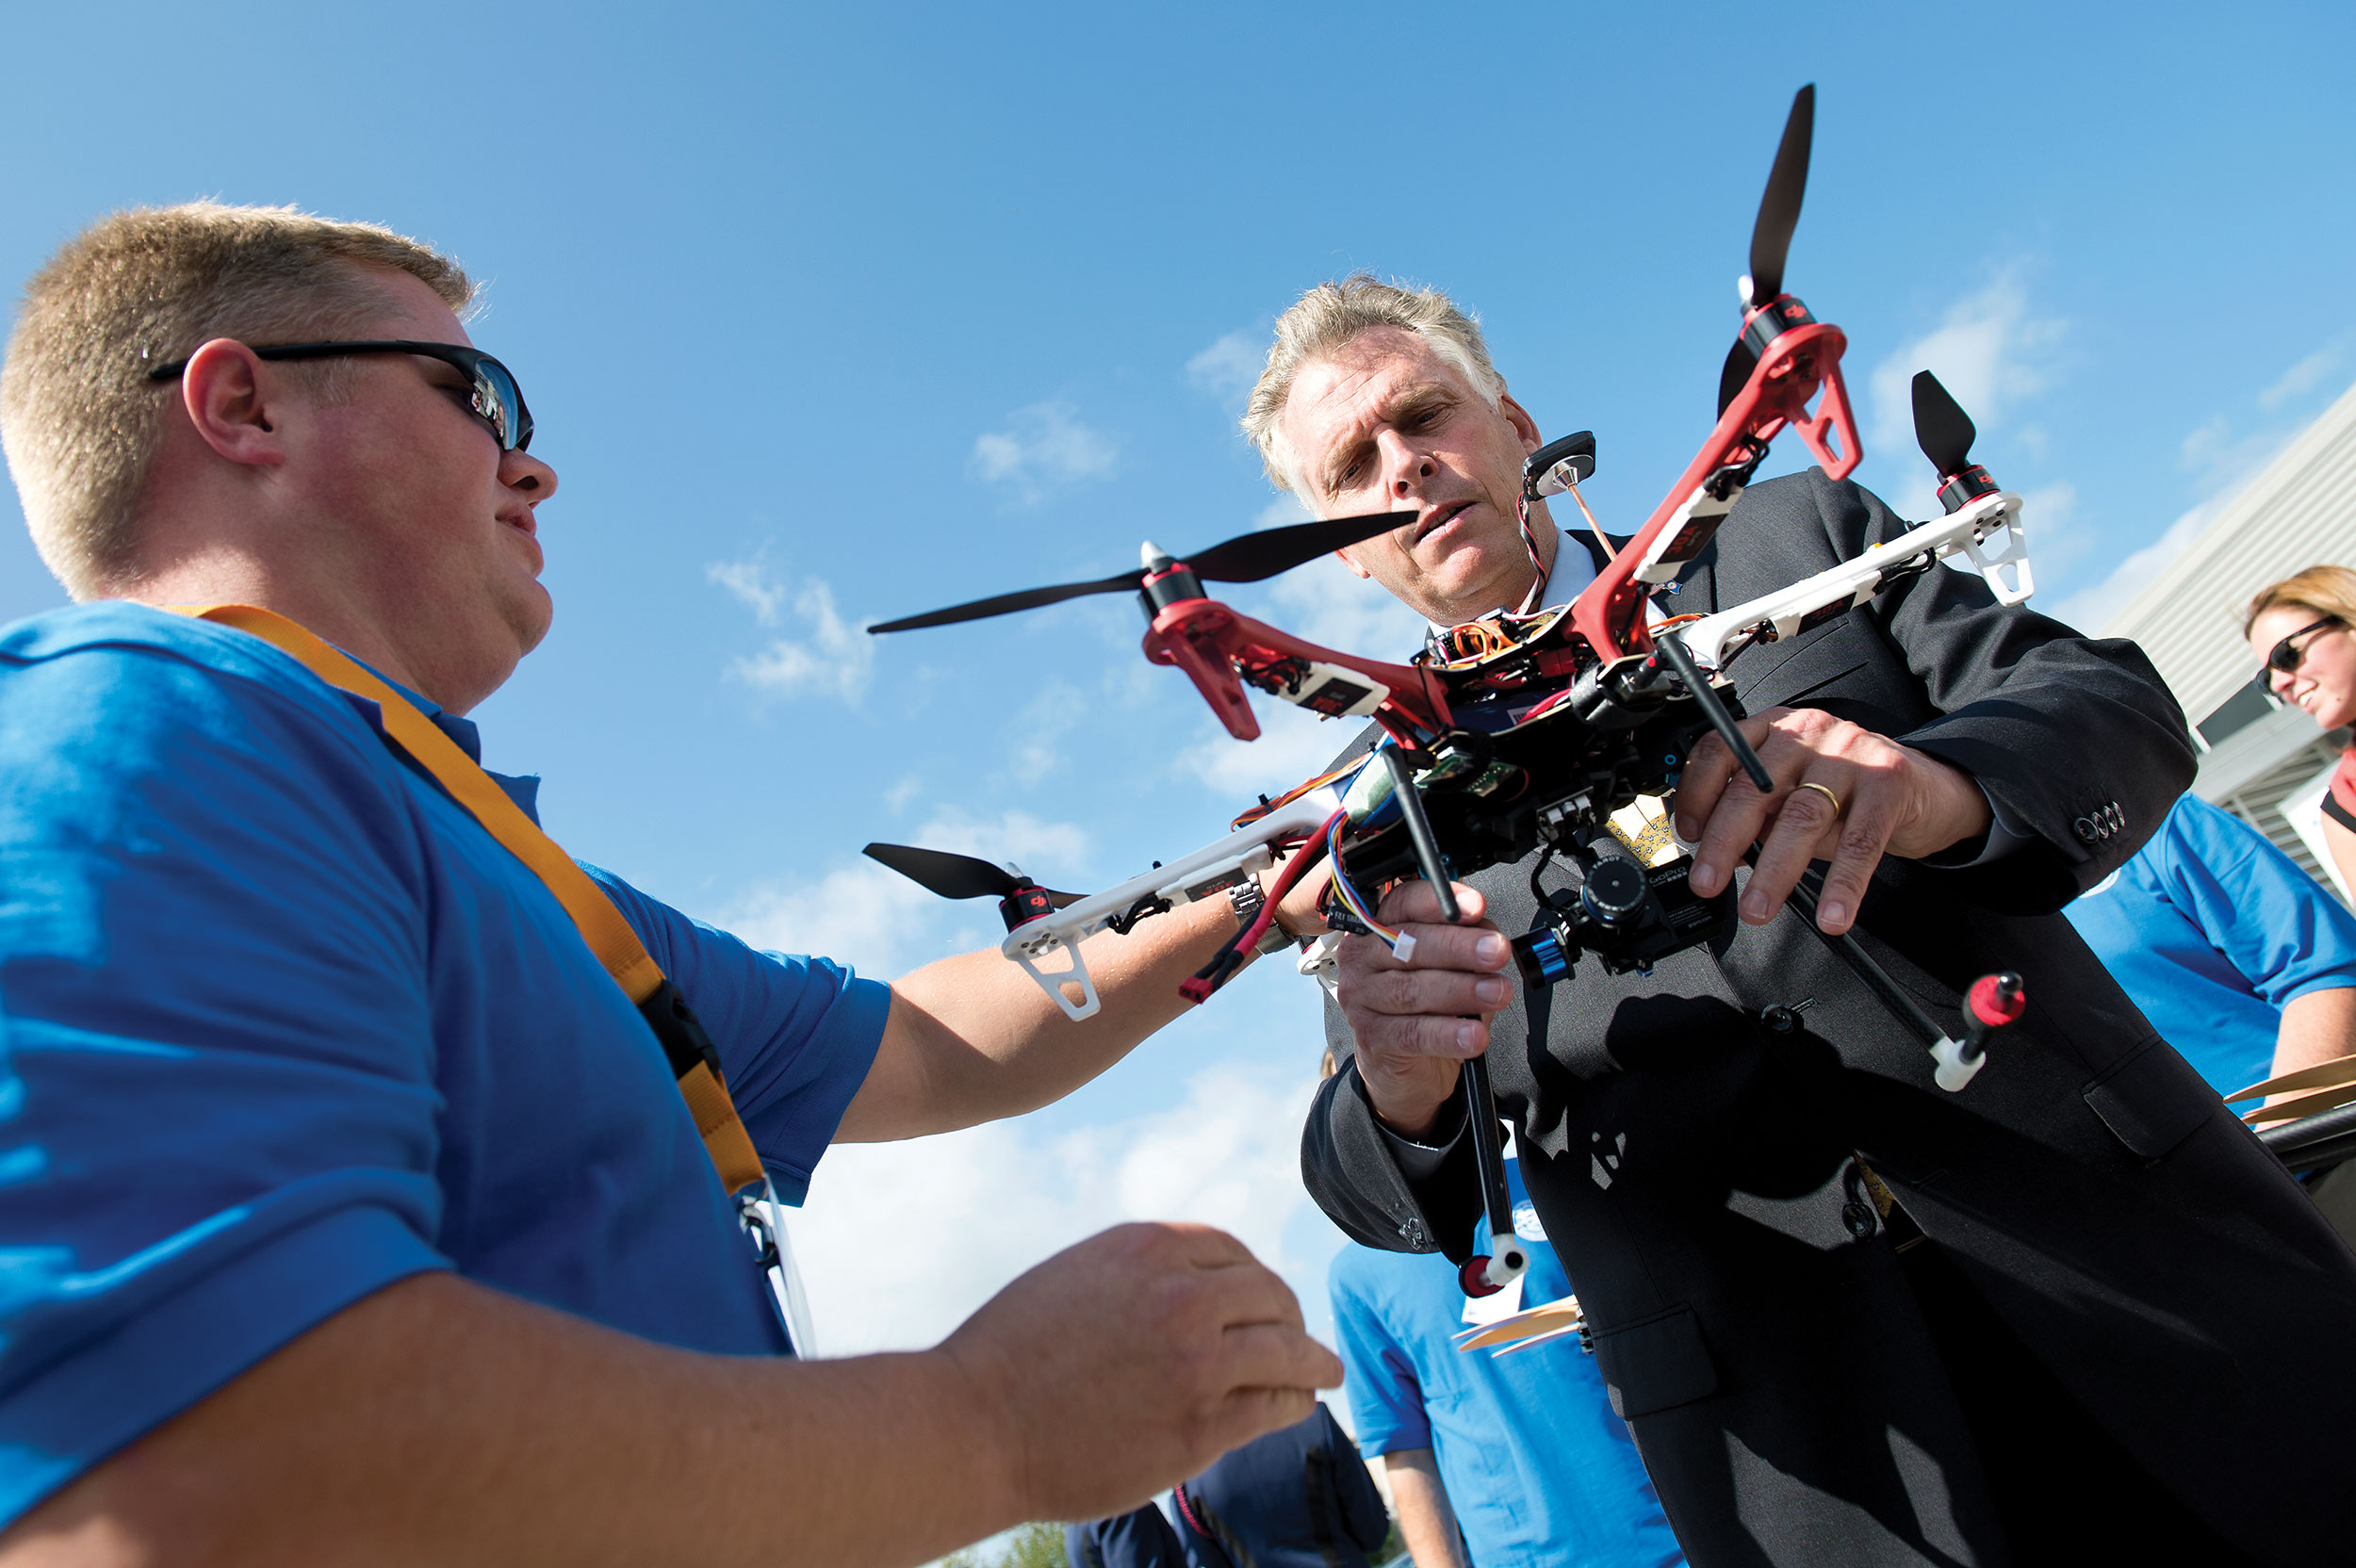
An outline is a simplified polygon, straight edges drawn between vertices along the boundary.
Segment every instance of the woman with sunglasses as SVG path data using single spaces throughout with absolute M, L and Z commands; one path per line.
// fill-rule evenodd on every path
M 2326 731 L 2356 723 L 2356 569 L 2319 564 L 2261 590 L 2245 613 L 2245 636 L 2264 662 L 2256 679 L 2260 688 L 2303 710 Z M 2356 746 L 2343 752 L 2324 803 L 2324 836 L 2333 862 L 2345 885 L 2356 889 Z

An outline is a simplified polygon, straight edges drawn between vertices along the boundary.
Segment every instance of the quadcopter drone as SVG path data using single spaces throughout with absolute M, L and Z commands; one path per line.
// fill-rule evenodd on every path
M 1140 568 L 995 596 L 868 628 L 874 634 L 963 623 L 1093 595 L 1134 592 L 1148 623 L 1142 652 L 1186 675 L 1232 736 L 1253 740 L 1259 732 L 1247 687 L 1329 717 L 1368 717 L 1373 744 L 1334 771 L 1263 800 L 1213 844 L 1089 896 L 1049 890 L 1017 871 L 955 854 L 872 843 L 867 854 L 947 898 L 997 897 L 1007 933 L 1002 947 L 1071 1018 L 1083 1019 L 1099 1008 L 1080 941 L 1238 885 L 1285 856 L 1260 908 L 1183 989 L 1202 1003 L 1243 965 L 1284 898 L 1319 862 L 1331 873 L 1326 895 L 1331 932 L 1373 934 L 1405 961 L 1414 937 L 1383 923 L 1374 913 L 1379 888 L 1417 875 L 1433 885 L 1445 919 L 1458 920 L 1452 879 L 1543 850 L 1531 881 L 1543 913 L 1534 929 L 1513 940 L 1516 963 L 1527 986 L 1544 988 L 1569 976 L 1583 955 L 1615 973 L 1644 969 L 1706 939 L 1732 892 L 1703 900 L 1686 885 L 1691 861 L 1639 859 L 1612 828 L 1612 816 L 1676 787 L 1685 758 L 1713 729 L 1762 792 L 1774 782 L 1739 728 L 1727 666 L 1750 647 L 1806 633 L 1888 587 L 1962 555 L 1987 580 L 1997 600 L 2020 604 L 2033 590 L 2019 498 L 1969 460 L 1975 431 L 1965 413 L 1927 370 L 1912 383 L 1917 440 L 1939 477 L 1943 516 L 1746 604 L 1697 617 L 1648 616 L 1649 595 L 1674 582 L 1707 547 L 1783 430 L 1794 430 L 1830 478 L 1845 477 L 1862 457 L 1839 362 L 1847 345 L 1840 330 L 1781 288 L 1813 138 L 1813 87 L 1793 102 L 1751 237 L 1742 329 L 1719 379 L 1719 419 L 1688 466 L 1637 533 L 1569 605 L 1493 614 L 1437 635 L 1406 663 L 1318 647 L 1210 597 L 1203 584 L 1256 581 L 1415 521 L 1415 511 L 1323 520 L 1244 535 L 1182 557 L 1144 546 Z M 1988 1034 L 2021 1014 L 2019 978 L 1983 977 L 1965 1001 L 1963 1038 L 1932 1021 L 1849 936 L 1824 939 L 1923 1038 L 1942 1089 L 1961 1090 L 1984 1062 Z M 1485 1058 L 1463 1064 L 1492 1253 L 1474 1257 L 1460 1275 L 1467 1294 L 1487 1295 L 1520 1274 L 1527 1255 L 1513 1237 Z M 1569 491 L 1595 470 L 1595 440 L 1585 431 L 1539 448 L 1523 465 L 1524 504 Z M 1536 874 L 1560 859 L 1579 872 L 1568 891 L 1540 890 Z M 1316 943 L 1302 972 L 1328 971 L 1337 934 Z

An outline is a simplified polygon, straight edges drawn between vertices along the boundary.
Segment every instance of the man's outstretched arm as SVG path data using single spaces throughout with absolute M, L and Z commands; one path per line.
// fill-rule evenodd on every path
M 1316 1388 L 1340 1382 L 1339 1363 L 1305 1336 L 1291 1292 L 1231 1237 L 1201 1227 L 1127 1226 L 1080 1244 L 1021 1277 L 934 1350 L 813 1363 L 716 1356 L 659 1347 L 441 1273 L 411 1277 L 338 1314 L 68 1486 L 0 1537 L 0 1565 L 110 1568 L 190 1563 L 738 1563 L 916 1564 L 1023 1520 L 1118 1513 L 1240 1442 L 1306 1415 Z
M 875 1062 L 841 1122 L 837 1142 L 885 1141 L 938 1133 L 1027 1112 L 1054 1102 L 1107 1070 L 1138 1043 L 1192 1006 L 1178 989 L 1236 931 L 1236 920 L 1226 898 L 1213 896 L 1146 921 L 1126 936 L 1100 932 L 1081 944 L 1103 1005 L 1085 1021 L 1069 1020 L 1025 973 L 993 948 L 940 960 L 893 982 L 891 1012 Z

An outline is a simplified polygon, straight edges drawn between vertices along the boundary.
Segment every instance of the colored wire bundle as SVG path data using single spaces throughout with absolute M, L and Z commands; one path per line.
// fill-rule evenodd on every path
M 1379 921 L 1366 901 L 1350 882 L 1344 869 L 1338 846 L 1338 834 L 1344 824 L 1344 813 L 1336 813 L 1327 824 L 1325 831 L 1326 857 L 1332 866 L 1331 887 L 1351 914 L 1402 960 L 1412 953 L 1413 940 L 1404 933 Z
M 1240 968 L 1246 955 L 1254 950 L 1273 921 L 1278 906 L 1306 873 L 1330 852 L 1333 833 L 1347 818 L 1347 809 L 1337 809 L 1329 817 L 1321 832 L 1307 841 L 1306 846 L 1285 862 L 1272 886 L 1267 890 L 1257 917 L 1235 932 L 1204 966 L 1180 987 L 1181 994 L 1198 1004 L 1221 987 Z

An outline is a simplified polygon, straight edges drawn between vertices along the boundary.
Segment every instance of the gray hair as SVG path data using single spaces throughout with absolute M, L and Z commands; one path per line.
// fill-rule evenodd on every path
M 1395 328 L 1418 335 L 1447 363 L 1491 398 L 1503 395 L 1506 384 L 1494 367 L 1476 318 L 1437 289 L 1385 283 L 1363 272 L 1313 286 L 1279 318 L 1266 365 L 1252 393 L 1240 425 L 1261 454 L 1269 479 L 1281 490 L 1294 490 L 1293 455 L 1284 444 L 1280 424 L 1299 369 L 1309 361 L 1333 358 L 1357 337 L 1376 328 Z

